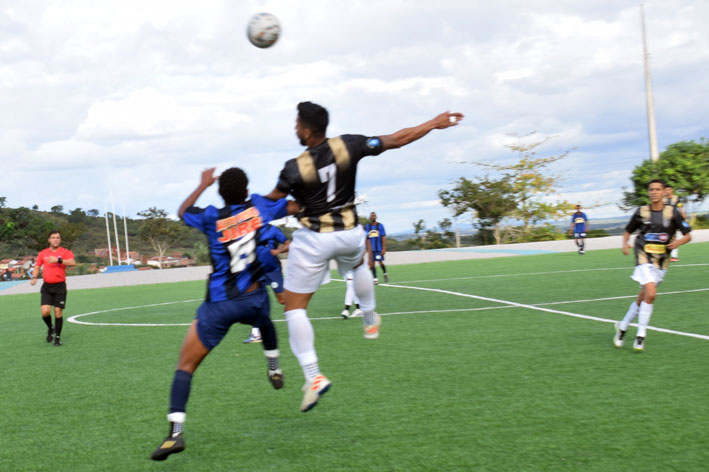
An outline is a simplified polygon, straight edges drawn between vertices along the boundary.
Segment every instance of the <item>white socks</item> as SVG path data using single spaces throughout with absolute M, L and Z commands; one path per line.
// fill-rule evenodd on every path
M 293 309 L 285 312 L 285 316 L 288 326 L 290 347 L 303 369 L 304 375 L 309 382 L 320 372 L 317 366 L 317 357 L 314 345 L 314 332 L 311 323 L 307 317 L 306 309 Z
M 629 325 L 635 318 L 638 315 L 639 307 L 635 300 L 633 301 L 630 306 L 625 316 L 619 325 L 619 329 L 623 331 L 627 331 Z
M 353 283 L 356 296 L 359 299 L 360 307 L 364 312 L 374 311 L 375 307 L 374 286 L 373 277 L 369 269 L 363 263 L 360 266 L 353 270 Z
M 637 337 L 645 337 L 647 329 L 653 310 L 653 305 L 648 303 L 642 302 L 639 309 L 638 318 L 638 326 Z

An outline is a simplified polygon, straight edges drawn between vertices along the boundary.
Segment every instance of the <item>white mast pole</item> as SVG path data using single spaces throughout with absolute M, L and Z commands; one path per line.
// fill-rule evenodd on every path
M 113 265 L 112 254 L 112 250 L 110 234 L 110 228 L 107 213 L 105 206 L 104 207 L 104 212 L 106 224 L 107 238 L 108 244 L 109 262 L 110 260 L 109 265 L 111 266 Z
M 111 196 L 112 204 L 112 208 L 113 222 L 116 241 L 117 252 L 118 262 L 119 267 L 121 264 L 120 246 L 119 243 L 119 234 L 117 228 L 116 218 L 115 211 L 115 207 L 114 203 L 113 196 Z
M 644 8 L 642 4 L 640 5 L 643 41 L 643 52 L 645 76 L 647 113 L 649 135 L 650 157 L 653 162 L 658 160 L 659 156 L 657 141 L 655 120 L 654 111 L 654 102 L 649 63 L 649 54 L 647 48 L 644 12 Z
M 124 232 L 125 236 L 126 252 L 126 264 L 128 264 L 128 260 L 130 259 L 129 250 L 129 246 L 127 228 L 127 224 L 125 207 L 124 203 L 122 206 L 123 210 Z

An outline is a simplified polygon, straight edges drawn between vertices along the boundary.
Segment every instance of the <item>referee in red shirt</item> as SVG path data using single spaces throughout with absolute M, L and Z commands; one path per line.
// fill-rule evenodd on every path
M 54 230 L 49 233 L 49 248 L 43 250 L 38 254 L 31 282 L 32 286 L 36 284 L 40 268 L 44 265 L 43 276 L 43 283 L 41 289 L 41 313 L 44 321 L 48 328 L 47 343 L 54 341 L 54 346 L 61 346 L 60 337 L 63 323 L 62 312 L 65 307 L 67 294 L 66 282 L 66 266 L 76 266 L 74 255 L 70 250 L 60 247 L 61 241 L 61 232 Z M 54 307 L 55 321 L 55 328 L 52 327 L 51 314 L 52 305 Z

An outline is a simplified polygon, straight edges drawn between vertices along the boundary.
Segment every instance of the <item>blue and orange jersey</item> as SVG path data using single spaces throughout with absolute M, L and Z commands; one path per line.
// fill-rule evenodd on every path
M 222 301 L 236 297 L 243 293 L 266 272 L 272 270 L 265 257 L 261 257 L 259 250 L 260 232 L 269 222 L 287 216 L 287 203 L 285 199 L 273 200 L 254 194 L 243 204 L 226 206 L 222 208 L 217 208 L 211 205 L 205 208 L 189 207 L 182 216 L 184 223 L 201 231 L 207 236 L 213 269 L 209 279 L 206 300 L 212 302 Z M 263 245 L 260 250 L 269 252 Z

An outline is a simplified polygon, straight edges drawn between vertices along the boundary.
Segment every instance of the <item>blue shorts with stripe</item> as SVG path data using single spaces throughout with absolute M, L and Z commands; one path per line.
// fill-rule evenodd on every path
M 267 292 L 263 286 L 253 291 L 228 300 L 217 302 L 203 302 L 197 310 L 197 333 L 202 344 L 209 350 L 217 346 L 234 323 L 241 323 L 261 328 L 271 323 L 270 316 L 270 303 Z
M 372 251 L 372 256 L 374 261 L 378 261 L 383 262 L 384 260 L 384 255 L 380 252 L 382 251 Z

